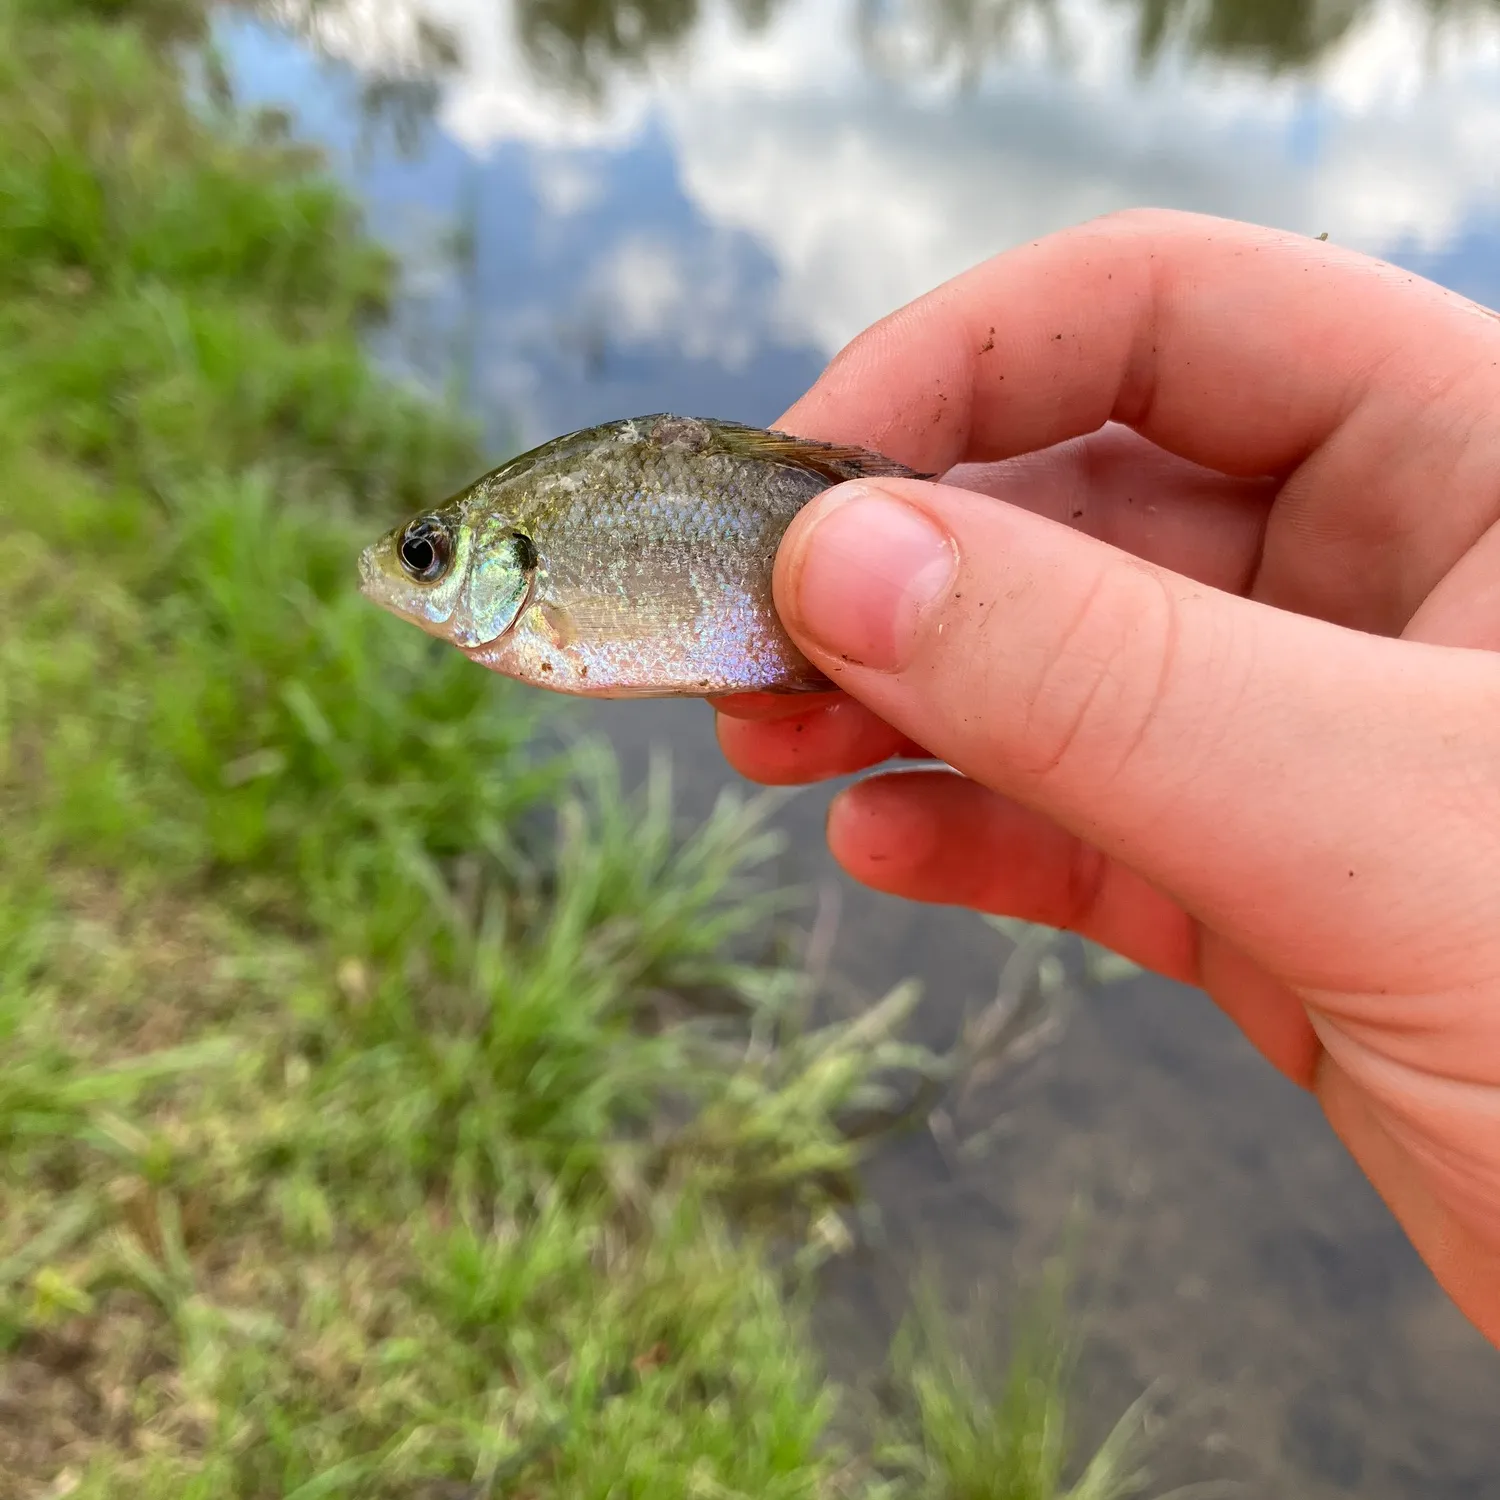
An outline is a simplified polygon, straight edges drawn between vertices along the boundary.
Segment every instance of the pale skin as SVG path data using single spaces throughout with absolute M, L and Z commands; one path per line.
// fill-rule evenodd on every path
M 874 774 L 839 793 L 828 817 L 829 846 L 851 876 L 884 892 L 1068 927 L 1214 997 L 1272 1064 L 1318 1096 L 1327 1117 L 1454 1301 L 1493 1343 L 1500 1332 L 1500 318 L 1413 275 L 1325 243 L 1200 216 L 1142 212 L 1103 219 L 999 256 L 896 313 L 856 339 L 777 426 L 805 436 L 869 445 L 944 482 L 858 482 L 825 493 L 798 517 L 777 554 L 777 609 L 799 645 L 843 691 L 809 702 L 744 696 L 717 702 L 720 745 L 740 773 L 766 783 L 810 782 L 928 753 L 956 770 Z

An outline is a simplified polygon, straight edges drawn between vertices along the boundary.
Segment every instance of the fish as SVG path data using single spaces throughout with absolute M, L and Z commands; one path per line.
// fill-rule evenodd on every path
M 447 500 L 389 530 L 359 555 L 360 590 L 366 597 L 499 674 L 556 692 L 598 698 L 712 697 L 741 692 L 789 694 L 830 691 L 833 685 L 796 647 L 775 613 L 771 577 L 778 545 L 793 518 L 815 496 L 838 483 L 863 477 L 932 478 L 865 448 L 816 441 L 732 422 L 662 413 L 610 422 L 563 435 L 499 465 Z

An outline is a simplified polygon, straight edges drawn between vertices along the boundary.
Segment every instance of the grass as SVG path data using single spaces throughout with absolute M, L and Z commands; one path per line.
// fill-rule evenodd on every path
M 1064 1279 L 1055 1265 L 1023 1310 L 1006 1363 L 997 1363 L 991 1352 L 1001 1341 L 972 1334 L 979 1308 L 968 1309 L 964 1321 L 972 1330 L 965 1349 L 955 1339 L 954 1324 L 935 1288 L 924 1286 L 892 1353 L 899 1389 L 906 1393 L 904 1437 L 884 1453 L 885 1462 L 909 1478 L 922 1500 L 1125 1500 L 1142 1492 L 1147 1478 L 1139 1463 L 1145 1403 L 1127 1413 L 1070 1486 L 1063 1483 L 1071 1448 L 1067 1401 L 1071 1356 L 1065 1321 Z
M 760 941 L 775 910 L 767 804 L 726 798 L 702 827 L 679 829 L 664 768 L 629 796 L 605 752 L 544 750 L 540 703 L 356 598 L 351 557 L 372 528 L 473 472 L 473 433 L 371 368 L 361 340 L 390 299 L 393 273 L 342 196 L 272 125 L 219 104 L 195 114 L 162 41 L 195 36 L 192 5 L 0 0 L 0 850 L 0 1497 L 613 1497 L 1052 1496 L 1062 1470 L 1050 1436 L 1032 1488 L 980 1489 L 919 1377 L 918 1464 L 892 1472 L 829 1441 L 834 1403 L 804 1326 L 810 1269 L 837 1239 L 869 1117 L 894 1110 L 893 1073 L 945 1077 L 944 1064 L 899 1039 L 915 993 L 905 985 L 857 1020 L 812 1027 L 808 975 Z M 1002 1447 L 1053 1421 L 1046 1403 L 999 1410 Z

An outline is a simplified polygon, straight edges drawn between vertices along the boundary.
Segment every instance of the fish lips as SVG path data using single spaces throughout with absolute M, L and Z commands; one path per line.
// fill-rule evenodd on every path
M 377 587 L 379 576 L 375 557 L 376 547 L 372 545 L 362 550 L 358 558 L 359 590 L 365 596 L 374 599 L 379 599 Z

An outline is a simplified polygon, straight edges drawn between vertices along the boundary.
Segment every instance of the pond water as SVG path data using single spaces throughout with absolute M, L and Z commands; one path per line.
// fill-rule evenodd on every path
M 299 136 L 324 146 L 406 264 L 406 292 L 381 354 L 434 386 L 458 384 L 500 454 L 599 419 L 669 409 L 770 423 L 845 340 L 891 308 L 993 252 L 1099 212 L 1144 203 L 1213 211 L 1309 232 L 1380 254 L 1495 306 L 1500 291 L 1500 5 L 1384 0 L 393 0 L 275 0 L 255 21 L 226 10 L 217 32 L 239 98 L 288 108 Z M 1169 1418 L 1156 1435 L 1159 1486 L 1224 1477 L 1245 1497 L 1500 1497 L 1500 1359 L 1453 1312 L 1306 1098 L 1272 1074 L 1200 995 L 1145 977 L 1081 999 L 1059 1044 L 968 1108 L 969 1128 L 1000 1120 L 987 1152 L 969 1159 L 924 1133 L 884 1152 L 869 1175 L 887 1239 L 832 1271 L 821 1327 L 834 1371 L 855 1380 L 876 1365 L 916 1268 L 937 1272 L 957 1300 L 977 1286 L 999 1300 L 1056 1245 L 1080 1197 L 1090 1214 L 1079 1252 L 1084 1323 L 1082 1438 L 1096 1437 L 1143 1388 L 1158 1381 Z M 841 881 L 820 842 L 826 787 L 788 803 L 789 873 L 837 896 L 836 970 L 871 996 L 908 973 L 924 979 L 934 1040 L 993 992 L 1000 942 L 965 913 L 906 908 Z M 702 808 L 728 778 L 702 704 L 665 703 L 586 710 L 634 765 L 653 743 L 671 748 L 689 808 Z

